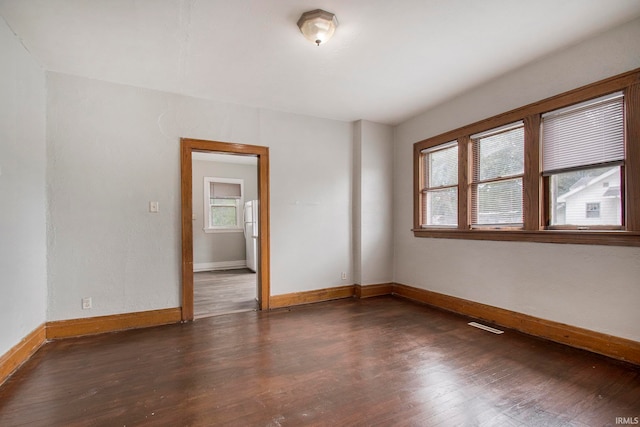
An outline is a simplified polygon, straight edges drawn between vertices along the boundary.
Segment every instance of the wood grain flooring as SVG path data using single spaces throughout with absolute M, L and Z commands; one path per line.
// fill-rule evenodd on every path
M 206 318 L 197 322 L 63 340 L 46 344 L 0 388 L 0 426 L 120 426 L 155 425 L 182 426 L 512 426 L 615 426 L 617 417 L 640 417 L 640 367 L 510 331 L 497 335 L 467 325 L 468 318 L 388 295 L 360 300 L 353 298 L 267 312 L 247 312 Z
M 256 297 L 257 293 L 256 286 L 257 275 L 248 269 L 235 269 L 231 270 L 202 272 L 194 273 L 194 315 L 195 319 L 217 315 L 256 310 L 257 306 Z

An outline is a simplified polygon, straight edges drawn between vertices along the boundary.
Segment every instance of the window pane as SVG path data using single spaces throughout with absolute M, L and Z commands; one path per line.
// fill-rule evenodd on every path
M 586 206 L 586 217 L 589 218 L 599 218 L 600 216 L 600 203 L 587 203 Z
M 237 219 L 235 206 L 211 206 L 211 226 L 218 227 L 233 227 L 237 226 L 236 219 Z
M 474 225 L 523 225 L 523 206 L 522 175 L 524 171 L 524 128 L 521 122 L 515 127 L 510 125 L 508 129 L 498 133 L 477 136 L 474 140 L 474 164 L 477 169 L 474 172 L 473 200 L 472 215 Z
M 552 226 L 565 225 L 587 226 L 592 225 L 613 225 L 618 226 L 622 225 L 622 206 L 620 180 L 621 171 L 619 166 L 574 171 L 551 175 L 550 179 L 551 217 L 550 221 Z
M 456 185 L 458 180 L 458 149 L 457 145 L 449 148 L 429 153 L 427 158 L 428 178 L 428 187 L 435 187 Z
M 524 131 L 523 126 L 515 129 L 487 137 L 481 138 L 477 141 L 476 151 L 475 155 L 478 156 L 478 167 L 479 165 L 478 177 L 480 181 L 523 174 L 524 172 Z
M 211 205 L 219 205 L 236 206 L 237 204 L 237 199 L 217 198 L 212 198 L 211 201 Z
M 522 224 L 523 220 L 522 178 L 516 179 L 486 183 L 477 185 L 476 198 L 477 196 L 477 219 L 476 224 L 480 225 L 499 224 Z
M 425 217 L 422 224 L 431 225 L 456 226 L 458 222 L 457 214 L 458 196 L 457 188 L 446 188 L 446 189 L 427 191 L 425 195 L 426 206 L 423 210 Z

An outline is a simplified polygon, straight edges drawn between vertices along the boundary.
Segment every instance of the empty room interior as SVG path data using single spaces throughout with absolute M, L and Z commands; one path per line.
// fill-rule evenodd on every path
M 311 0 L 0 0 L 0 425 L 243 425 L 587 426 L 639 424 L 640 413 L 640 0 L 443 1 Z

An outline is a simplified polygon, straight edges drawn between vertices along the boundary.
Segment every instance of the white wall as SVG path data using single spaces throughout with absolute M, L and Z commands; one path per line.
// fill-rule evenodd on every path
M 352 192 L 352 234 L 353 266 L 353 281 L 357 284 L 362 284 L 362 232 L 361 228 L 362 214 L 361 215 L 362 181 L 361 177 L 362 171 L 362 121 L 353 122 L 353 179 L 352 183 L 353 187 Z
M 23 47 L 0 17 L 0 56 L 2 60 L 0 67 L 0 322 L 3 326 L 0 335 L 0 356 L 7 351 L 46 320 L 46 253 L 45 120 L 45 79 L 44 72 Z
M 361 120 L 354 124 L 354 193 L 353 197 L 354 273 L 354 281 L 359 284 L 366 285 L 392 282 L 393 276 L 393 127 Z
M 418 287 L 605 333 L 640 341 L 640 285 L 640 248 L 509 242 L 476 241 L 418 238 L 412 236 L 412 143 L 604 78 L 640 67 L 640 20 L 636 20 L 616 29 L 562 51 L 501 77 L 406 122 L 396 128 L 395 150 L 395 211 L 394 215 L 395 263 L 395 282 Z
M 352 275 L 351 196 L 352 190 L 352 125 L 348 123 L 264 110 L 260 111 L 260 145 L 270 146 L 271 194 L 271 294 L 276 295 L 353 284 Z M 347 280 L 341 280 L 341 272 L 347 273 Z
M 49 72 L 47 109 L 50 222 L 48 246 L 49 264 L 49 321 L 180 306 L 180 177 L 179 136 L 269 146 L 271 162 L 271 295 L 336 286 L 351 282 L 351 124 L 214 102 Z M 81 310 L 81 297 L 92 297 L 94 309 Z M 160 213 L 148 213 L 148 201 L 160 201 Z M 348 280 L 340 280 L 342 270 L 348 273 Z
M 243 198 L 245 202 L 257 199 L 257 157 L 254 165 L 248 165 L 201 160 L 192 160 L 193 213 L 195 217 L 193 224 L 193 237 L 194 269 L 201 270 L 209 265 L 228 265 L 228 262 L 239 261 L 246 261 L 246 244 L 244 232 L 228 232 L 208 233 L 204 231 L 205 220 L 204 207 L 204 177 L 234 178 L 243 180 Z

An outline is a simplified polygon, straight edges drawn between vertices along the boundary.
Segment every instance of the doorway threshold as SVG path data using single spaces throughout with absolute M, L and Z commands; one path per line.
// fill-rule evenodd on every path
M 255 312 L 259 311 L 255 308 L 253 309 L 241 309 L 235 310 L 223 311 L 212 313 L 207 313 L 199 315 L 194 315 L 194 320 L 198 320 L 213 317 L 231 314 L 250 312 Z

